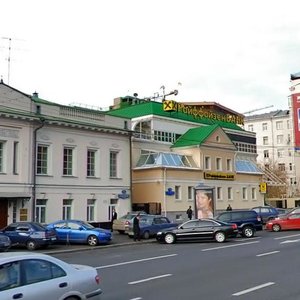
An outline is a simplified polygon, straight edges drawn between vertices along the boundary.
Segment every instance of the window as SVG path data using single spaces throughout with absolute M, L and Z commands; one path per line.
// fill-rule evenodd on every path
M 267 123 L 262 123 L 262 129 L 263 131 L 267 131 L 268 129 Z
M 278 158 L 282 158 L 284 155 L 284 149 L 278 149 L 277 152 L 277 156 Z
M 87 219 L 88 223 L 90 221 L 94 221 L 95 217 L 94 213 L 95 211 L 95 200 L 93 199 L 87 199 Z
M 72 199 L 63 199 L 63 206 L 62 219 L 64 220 L 71 219 L 72 205 Z
M 0 292 L 6 290 L 20 286 L 21 282 L 20 283 L 21 277 L 20 266 L 20 262 L 16 261 L 8 263 L 6 263 L 1 265 L 0 268 Z
M 265 150 L 263 151 L 264 155 L 264 158 L 269 158 L 269 150 Z
M 0 172 L 4 172 L 4 142 L 0 142 Z
M 211 170 L 211 158 L 209 156 L 205 156 L 204 162 L 205 166 L 204 166 L 206 170 Z
M 233 196 L 232 187 L 228 187 L 227 190 L 227 194 L 228 200 L 233 200 Z
M 116 151 L 110 151 L 110 178 L 117 178 L 117 164 L 118 152 Z
M 283 163 L 279 163 L 278 165 L 278 169 L 281 171 L 285 171 L 285 164 Z
M 277 144 L 283 144 L 283 135 L 277 135 Z
M 87 176 L 90 177 L 95 177 L 95 167 L 96 151 L 94 150 L 90 150 L 90 148 L 87 152 Z
M 194 187 L 192 186 L 188 186 L 188 200 L 194 200 Z
M 293 164 L 291 163 L 289 163 L 289 170 L 292 171 L 293 169 Z
M 45 199 L 37 199 L 36 202 L 36 218 L 37 222 L 42 223 L 46 223 L 46 204 L 47 200 Z
M 263 145 L 268 145 L 268 138 L 269 137 L 265 136 L 263 138 Z
M 216 192 L 217 201 L 218 200 L 223 200 L 222 189 L 222 187 L 217 187 Z
M 290 129 L 290 120 L 287 120 L 287 129 Z
M 253 187 L 251 189 L 251 198 L 252 200 L 256 200 L 256 189 L 257 188 Z
M 221 171 L 222 169 L 222 159 L 220 158 L 216 158 L 216 169 L 217 171 Z
M 282 130 L 283 128 L 283 121 L 277 121 L 276 124 L 276 129 L 278 130 Z
M 63 175 L 67 175 L 68 176 L 73 175 L 73 151 L 74 149 L 69 147 L 65 147 L 63 151 Z
M 226 170 L 228 171 L 232 171 L 232 159 L 227 159 L 226 162 Z
M 18 174 L 18 168 L 19 166 L 18 167 L 19 160 L 18 162 L 19 152 L 19 144 L 18 142 L 14 142 L 13 147 L 13 174 Z
M 47 175 L 48 173 L 48 146 L 42 145 L 38 145 L 37 148 L 37 161 L 36 174 L 41 175 Z
M 179 186 L 175 186 L 175 200 L 181 200 L 181 187 Z
M 248 188 L 244 187 L 242 189 L 242 200 L 247 200 L 247 189 Z
M 248 131 L 252 131 L 253 133 L 254 129 L 253 131 L 253 126 L 254 125 L 250 124 L 248 126 Z

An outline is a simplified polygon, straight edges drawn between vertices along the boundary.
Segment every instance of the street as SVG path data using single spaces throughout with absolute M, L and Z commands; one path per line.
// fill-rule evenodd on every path
M 299 253 L 300 231 L 276 232 L 258 232 L 254 238 L 248 239 L 239 237 L 222 244 L 212 242 L 180 243 L 172 245 L 159 244 L 155 242 L 145 244 L 139 243 L 119 247 L 98 249 L 90 251 L 56 254 L 54 256 L 71 263 L 87 264 L 96 267 L 102 279 L 103 299 L 107 300 L 194 299 L 224 300 L 229 299 L 279 299 L 292 300 L 299 299 L 300 291 L 299 280 L 300 260 Z

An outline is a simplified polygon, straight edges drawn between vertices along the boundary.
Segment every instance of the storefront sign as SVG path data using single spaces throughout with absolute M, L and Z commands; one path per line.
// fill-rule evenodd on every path
M 244 119 L 242 116 L 226 113 L 228 114 L 221 114 L 216 111 L 213 111 L 209 110 L 196 106 L 189 105 L 185 105 L 181 103 L 178 103 L 173 100 L 167 100 L 163 101 L 163 110 L 169 112 L 175 112 L 173 111 L 181 112 L 186 114 L 191 115 L 195 118 L 203 118 L 215 120 L 229 123 L 233 123 L 243 125 L 244 123 Z
M 219 180 L 234 180 L 235 178 L 234 174 L 229 173 L 217 172 L 204 172 L 204 179 Z

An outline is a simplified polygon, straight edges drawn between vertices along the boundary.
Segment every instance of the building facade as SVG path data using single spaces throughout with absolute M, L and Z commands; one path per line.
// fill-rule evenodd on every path
M 109 222 L 114 206 L 122 215 L 131 209 L 131 183 L 130 162 L 131 132 L 127 129 L 129 121 L 121 118 L 107 115 L 101 111 L 61 105 L 40 99 L 37 94 L 31 96 L 21 92 L 5 84 L 1 80 L 0 87 L 0 211 L 0 226 L 2 227 L 11 222 L 31 220 L 47 223 L 60 219 L 75 218 L 97 223 Z

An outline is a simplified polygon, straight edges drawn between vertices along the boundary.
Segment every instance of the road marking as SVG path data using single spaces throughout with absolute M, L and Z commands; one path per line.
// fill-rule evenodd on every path
M 274 254 L 281 252 L 279 251 L 271 251 L 273 252 L 264 253 L 256 255 L 258 257 L 260 257 Z
M 291 235 L 280 237 L 278 237 L 274 238 L 275 240 L 286 239 L 288 238 L 300 236 L 300 234 L 293 234 L 295 235 Z
M 238 292 L 232 295 L 235 296 L 240 296 L 254 291 L 260 289 L 276 284 L 273 282 L 267 282 L 269 283 L 262 284 L 248 289 Z
M 287 240 L 279 243 L 282 244 L 291 243 L 295 243 L 300 241 L 300 239 L 296 239 L 298 240 Z
M 129 299 L 132 300 L 141 300 L 143 298 L 140 297 L 135 298 Z
M 166 258 L 170 257 L 177 256 L 177 254 L 172 254 L 168 255 L 160 256 L 148 258 L 136 260 L 124 262 L 113 264 L 107 265 L 96 267 L 96 269 L 101 269 L 113 267 L 118 266 L 130 264 L 142 262 L 147 261 L 153 260 Z
M 165 275 L 155 276 L 157 277 L 152 277 L 136 281 L 130 282 L 127 284 L 136 284 L 145 282 L 158 279 L 166 277 L 172 276 L 172 274 L 163 274 Z
M 258 243 L 261 241 L 252 241 L 254 242 L 243 243 L 231 245 L 223 246 L 216 247 L 204 249 L 200 250 L 202 251 L 206 251 L 217 250 L 227 248 L 242 246 L 256 243 Z

